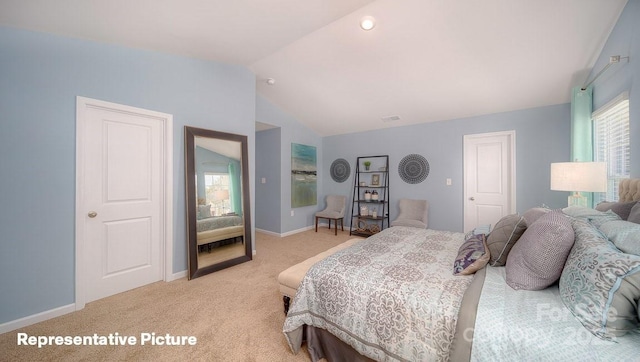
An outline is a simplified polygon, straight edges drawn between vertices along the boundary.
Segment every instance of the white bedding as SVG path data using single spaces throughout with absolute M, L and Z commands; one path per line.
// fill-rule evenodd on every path
M 513 290 L 505 283 L 505 267 L 488 267 L 478 308 L 474 334 L 471 361 L 601 361 L 640 361 L 640 332 L 636 331 L 617 338 L 617 343 L 601 340 L 590 333 L 572 314 L 561 301 L 557 284 L 542 291 Z

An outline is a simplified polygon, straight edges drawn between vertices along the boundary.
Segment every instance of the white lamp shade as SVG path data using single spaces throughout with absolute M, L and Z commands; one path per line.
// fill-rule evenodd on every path
M 214 196 L 216 200 L 224 200 L 229 199 L 229 191 L 227 190 L 217 190 L 214 192 Z
M 607 168 L 605 162 L 565 162 L 561 163 L 551 163 L 551 177 L 550 186 L 551 190 L 563 191 L 586 192 L 607 192 Z

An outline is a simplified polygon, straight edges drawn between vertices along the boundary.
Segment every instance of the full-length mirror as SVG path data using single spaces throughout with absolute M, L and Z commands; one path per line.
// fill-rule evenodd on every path
M 247 136 L 226 133 L 185 126 L 185 176 L 189 279 L 193 278 L 251 260 L 251 229 L 248 175 Z

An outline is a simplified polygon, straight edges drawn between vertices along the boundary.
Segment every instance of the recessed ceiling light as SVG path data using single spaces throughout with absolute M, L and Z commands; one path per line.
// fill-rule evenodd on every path
M 374 28 L 376 23 L 374 18 L 371 16 L 364 16 L 360 21 L 360 26 L 362 29 L 367 31 L 372 29 Z

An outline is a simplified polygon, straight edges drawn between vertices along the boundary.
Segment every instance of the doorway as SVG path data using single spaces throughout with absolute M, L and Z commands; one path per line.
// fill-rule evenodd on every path
M 465 135 L 463 141 L 464 153 L 464 231 L 471 230 L 477 226 L 489 224 L 493 226 L 504 216 L 514 213 L 516 208 L 515 187 L 515 130 L 502 132 Z
M 77 97 L 76 130 L 76 310 L 82 309 L 86 303 L 161 280 L 169 280 L 172 270 L 173 251 L 172 234 L 172 194 L 172 115 L 81 97 Z

